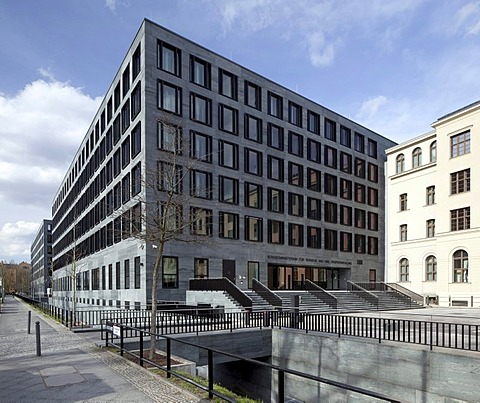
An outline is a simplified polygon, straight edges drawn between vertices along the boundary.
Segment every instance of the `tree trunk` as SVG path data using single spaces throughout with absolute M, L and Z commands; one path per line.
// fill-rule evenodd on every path
M 164 244 L 162 241 L 158 246 L 158 251 L 153 269 L 152 284 L 152 288 L 151 301 L 152 305 L 151 314 L 151 322 L 150 331 L 151 335 L 150 340 L 150 351 L 149 358 L 152 360 L 154 356 L 156 349 L 157 314 L 157 298 L 158 280 L 160 267 L 163 254 Z

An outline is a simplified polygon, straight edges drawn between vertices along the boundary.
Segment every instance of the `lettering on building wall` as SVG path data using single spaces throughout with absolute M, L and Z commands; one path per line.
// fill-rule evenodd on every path
M 345 261 L 328 259 L 309 258 L 290 256 L 268 255 L 267 254 L 267 258 L 272 260 L 279 261 L 287 261 L 303 263 L 303 262 L 310 263 L 331 264 L 342 265 L 346 265 L 351 266 L 353 262 L 349 261 Z

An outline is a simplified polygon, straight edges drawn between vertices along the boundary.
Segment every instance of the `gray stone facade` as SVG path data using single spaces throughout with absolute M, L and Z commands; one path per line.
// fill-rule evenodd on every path
M 206 259 L 209 277 L 228 277 L 245 290 L 254 276 L 271 288 L 300 288 L 308 278 L 327 288 L 345 288 L 347 280 L 356 281 L 383 280 L 385 258 L 384 241 L 385 228 L 384 175 L 385 150 L 395 144 L 378 134 L 239 65 L 145 19 L 142 24 L 98 111 L 54 201 L 54 235 L 56 304 L 64 305 L 71 297 L 72 245 L 76 243 L 81 255 L 76 264 L 81 277 L 76 296 L 80 303 L 108 306 L 145 305 L 150 300 L 151 272 L 155 257 L 153 246 L 133 239 L 110 241 L 116 215 L 96 206 L 101 200 L 107 206 L 110 195 L 128 174 L 133 182 L 134 168 L 141 165 L 142 173 L 157 170 L 158 163 L 166 159 L 166 151 L 161 149 L 161 125 L 171 122 L 182 127 L 182 161 L 196 158 L 195 169 L 209 178 L 210 198 L 190 198 L 183 211 L 187 215 L 191 207 L 211 210 L 211 235 L 205 243 L 170 242 L 166 245 L 164 254 L 177 260 L 177 272 L 169 284 L 160 275 L 158 299 L 184 301 L 189 279 L 194 278 L 194 259 Z M 129 137 L 131 145 L 137 128 L 141 126 L 141 150 L 127 161 L 110 181 L 100 177 L 116 152 L 122 153 L 122 145 Z M 101 150 L 102 143 L 117 119 L 122 123 L 122 115 L 126 120 L 119 139 L 109 151 Z M 233 238 L 221 236 L 221 213 L 233 214 L 236 219 Z M 247 206 L 251 189 L 246 190 L 246 183 L 257 188 L 260 202 L 256 208 Z M 81 187 L 76 186 L 89 161 L 96 158 L 91 175 Z M 75 219 L 71 209 L 89 190 L 92 194 Z M 184 178 L 182 191 L 187 195 L 194 193 L 193 172 Z M 200 157 L 192 155 L 197 137 L 207 144 L 206 154 Z M 283 209 L 276 211 L 270 190 L 283 192 Z M 222 143 L 235 150 L 233 167 L 228 167 Z M 141 110 L 133 115 L 133 92 L 140 88 Z M 143 187 L 137 196 L 152 201 L 152 191 Z M 136 203 L 133 194 L 118 211 L 130 208 Z M 227 195 L 221 177 L 237 189 Z M 283 175 L 278 179 L 273 178 L 278 172 L 274 162 L 283 168 Z M 83 230 L 73 237 L 74 220 Z M 129 277 L 125 279 L 125 261 L 129 262 Z M 115 109 L 116 88 L 121 100 Z M 120 284 L 115 278 L 119 264 Z M 141 68 L 134 74 L 138 60 Z M 93 276 L 98 283 L 92 288 Z M 276 137 L 276 129 L 284 132 Z
M 51 287 L 51 274 L 50 272 L 52 268 L 52 221 L 50 220 L 44 219 L 40 225 L 31 247 L 31 291 L 34 298 L 42 299 L 47 297 L 47 289 Z

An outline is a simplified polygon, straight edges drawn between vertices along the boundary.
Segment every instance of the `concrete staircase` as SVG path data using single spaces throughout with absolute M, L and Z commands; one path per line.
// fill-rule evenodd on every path
M 254 291 L 250 290 L 246 291 L 243 292 L 252 300 L 252 311 L 274 310 L 275 308 L 267 302 L 267 301 Z

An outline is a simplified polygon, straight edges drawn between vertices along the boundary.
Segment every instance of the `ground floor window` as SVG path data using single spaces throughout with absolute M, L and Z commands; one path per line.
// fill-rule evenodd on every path
M 248 288 L 251 289 L 252 285 L 253 279 L 259 280 L 259 266 L 260 266 L 259 262 L 249 261 L 248 264 Z
M 162 288 L 178 288 L 178 257 L 163 257 L 162 266 Z
M 194 261 L 194 278 L 208 278 L 208 259 L 204 258 L 195 258 Z
M 436 281 L 437 279 L 437 260 L 435 256 L 428 256 L 426 260 L 426 281 Z
M 468 259 L 468 253 L 464 250 L 457 250 L 453 256 L 453 282 L 458 283 L 468 283 L 468 268 L 469 264 Z
M 268 264 L 268 287 L 273 290 L 282 290 L 305 289 L 307 280 L 312 282 L 325 289 L 339 289 L 340 287 L 339 281 L 341 269 L 335 269 L 316 267 L 292 266 L 287 266 L 272 264 Z
M 399 265 L 400 277 L 400 281 L 403 282 L 409 281 L 409 263 L 408 259 L 404 258 L 402 260 L 401 258 Z

